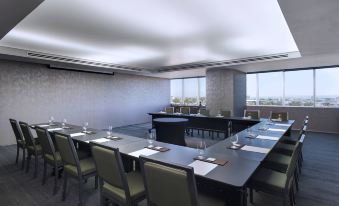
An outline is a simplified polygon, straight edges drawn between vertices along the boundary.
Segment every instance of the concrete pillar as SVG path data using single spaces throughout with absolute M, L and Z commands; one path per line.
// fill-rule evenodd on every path
M 246 74 L 237 70 L 221 68 L 212 68 L 207 70 L 206 75 L 206 102 L 207 108 L 212 116 L 217 115 L 218 111 L 223 110 L 231 110 L 233 116 L 243 116 L 243 112 L 246 106 Z

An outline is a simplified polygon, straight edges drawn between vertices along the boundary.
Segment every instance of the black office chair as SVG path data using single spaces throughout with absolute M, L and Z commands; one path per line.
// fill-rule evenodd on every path
M 140 164 L 146 190 L 148 205 L 157 206 L 206 206 L 224 206 L 226 201 L 219 197 L 208 195 L 202 193 L 198 193 L 197 190 L 195 178 L 193 168 L 191 167 L 170 163 L 166 163 L 155 160 L 143 156 L 139 156 Z
M 102 206 L 107 204 L 109 200 L 114 204 L 133 206 L 145 198 L 145 190 L 142 178 L 140 172 L 132 172 L 126 173 L 124 170 L 124 165 L 123 165 L 119 150 L 116 148 L 109 148 L 101 145 L 91 144 L 91 148 L 93 156 L 96 166 L 97 170 L 100 180 L 100 191 L 101 197 L 100 202 Z
M 98 185 L 98 177 L 96 171 L 96 167 L 93 158 L 88 158 L 79 160 L 79 158 L 74 145 L 72 138 L 68 135 L 56 132 L 55 135 L 55 140 L 61 156 L 64 168 L 64 179 L 63 188 L 62 201 L 65 201 L 66 197 L 67 182 L 69 176 L 74 178 L 78 180 L 79 190 L 79 206 L 83 205 L 83 185 L 85 181 L 89 178 L 95 176 L 95 189 Z
M 26 148 L 26 144 L 24 139 L 20 131 L 17 121 L 13 119 L 9 119 L 11 125 L 16 139 L 17 146 L 16 163 L 17 164 L 18 164 L 19 152 L 21 148 L 23 152 L 22 155 L 22 169 L 24 169 L 25 161 Z
M 38 177 L 37 176 L 39 162 L 38 161 L 39 155 L 40 157 L 42 153 L 42 149 L 40 144 L 38 144 L 34 137 L 32 135 L 28 124 L 20 121 L 19 124 L 22 132 L 25 139 L 26 146 L 28 155 L 27 158 L 26 173 L 28 173 L 29 172 L 30 164 L 31 157 L 34 156 L 35 158 L 35 163 L 34 178 Z
M 53 142 L 51 138 L 47 129 L 45 128 L 40 127 L 36 126 L 35 128 L 40 144 L 42 148 L 42 155 L 44 160 L 44 164 L 43 177 L 42 184 L 44 185 L 46 181 L 47 177 L 47 164 L 51 165 L 53 167 L 55 176 L 54 179 L 54 187 L 53 192 L 54 196 L 57 193 L 58 185 L 57 186 L 59 167 L 61 170 L 62 166 L 62 161 L 60 153 L 56 150 Z

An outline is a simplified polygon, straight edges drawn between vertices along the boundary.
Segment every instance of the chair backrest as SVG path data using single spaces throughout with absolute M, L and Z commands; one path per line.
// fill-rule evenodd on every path
M 56 159 L 55 152 L 56 151 L 55 148 L 54 144 L 51 138 L 47 129 L 37 126 L 35 128 L 40 144 L 41 145 L 43 154 L 48 154 L 53 155 L 54 159 Z
M 297 162 L 299 155 L 299 154 L 301 150 L 301 145 L 298 141 L 294 148 L 291 158 L 291 160 L 290 164 L 289 164 L 286 172 L 287 178 L 286 184 L 290 184 L 292 182 L 290 181 L 293 176 L 297 166 Z M 284 185 L 287 186 L 284 188 L 288 188 L 288 185 Z
M 125 193 L 126 201 L 130 203 L 130 193 L 125 172 L 124 169 L 120 153 L 118 148 L 108 148 L 104 146 L 99 145 L 94 144 L 96 143 L 91 143 L 91 149 L 92 153 L 99 177 L 105 182 L 126 192 Z
M 55 132 L 55 139 L 61 158 L 64 164 L 69 164 L 77 167 L 78 173 L 79 174 L 81 174 L 81 172 L 79 160 L 73 141 L 69 135 L 66 135 L 61 133 Z
M 270 115 L 270 119 L 277 119 L 275 120 L 280 119 L 282 121 L 288 121 L 289 119 L 289 117 L 288 112 L 277 112 L 271 111 Z
M 231 117 L 231 111 L 229 110 L 221 110 L 220 114 L 222 115 L 220 116 L 227 117 Z
M 198 206 L 197 195 L 197 191 L 194 174 L 193 168 L 174 164 L 161 162 L 147 158 L 141 155 L 140 160 L 141 169 L 143 176 L 146 190 L 147 198 L 149 205 L 166 206 Z
M 260 111 L 258 110 L 244 110 L 244 117 L 251 117 L 251 119 L 260 119 Z
M 209 110 L 205 109 L 200 109 L 199 112 L 200 114 L 205 116 L 209 116 L 210 114 Z
M 174 112 L 174 107 L 166 107 L 165 110 L 166 113 L 173 114 Z
M 306 134 L 302 134 L 299 140 L 300 143 L 303 144 L 306 137 Z
M 180 113 L 189 115 L 190 113 L 190 107 L 180 107 Z
M 23 135 L 25 139 L 25 142 L 27 146 L 33 146 L 34 149 L 36 149 L 35 142 L 30 130 L 29 125 L 27 123 L 23 122 L 20 121 L 19 124 Z
M 24 140 L 19 128 L 17 121 L 13 119 L 9 119 L 10 123 L 12 128 L 17 142 L 20 140 Z

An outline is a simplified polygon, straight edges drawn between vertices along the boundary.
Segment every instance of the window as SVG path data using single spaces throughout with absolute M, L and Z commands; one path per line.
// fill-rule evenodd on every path
M 286 71 L 259 73 L 247 74 L 247 100 L 246 98 L 247 105 L 265 105 L 288 106 L 319 107 L 339 107 L 339 67 L 335 67 L 331 68 L 310 69 L 291 71 Z
M 339 107 L 339 67 L 335 68 L 317 69 L 316 72 L 316 96 L 315 105 L 319 107 Z
M 313 91 L 313 70 L 301 70 L 297 71 L 293 71 L 285 72 L 285 99 L 284 101 L 286 106 L 313 106 L 314 104 Z
M 177 79 L 171 80 L 171 103 L 174 104 L 178 105 L 182 104 L 187 105 L 197 105 L 201 102 L 202 106 L 206 104 L 206 78 L 204 77 L 202 78 L 195 78 Z
M 171 103 L 174 104 L 181 104 L 183 95 L 183 93 L 182 89 L 183 83 L 182 79 L 174 79 L 176 80 L 171 80 Z
M 257 89 L 257 75 L 255 74 L 248 74 L 246 78 L 247 85 L 246 89 L 247 93 L 246 95 L 247 97 L 246 99 L 247 105 L 256 105 L 256 101 L 257 95 L 256 97 Z
M 270 72 L 268 73 L 260 73 L 259 76 L 258 86 L 259 88 L 259 105 L 282 105 L 283 101 L 283 72 Z

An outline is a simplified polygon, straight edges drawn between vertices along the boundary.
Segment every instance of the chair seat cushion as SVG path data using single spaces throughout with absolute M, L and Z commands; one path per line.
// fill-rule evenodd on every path
M 127 180 L 130 193 L 132 200 L 136 200 L 142 198 L 145 194 L 145 190 L 143 180 L 141 174 L 137 172 L 129 172 L 131 173 L 127 173 Z M 104 195 L 110 197 L 123 203 L 126 201 L 125 192 L 124 190 L 114 186 L 105 182 L 103 186 L 103 191 L 102 191 Z
M 295 147 L 295 145 L 280 143 L 279 143 L 274 147 L 273 151 L 276 152 L 291 156 Z
M 83 159 L 79 161 L 80 163 L 80 168 L 82 175 L 87 175 L 96 172 L 96 167 L 94 162 L 92 158 L 86 158 L 88 159 Z M 78 176 L 78 174 L 77 167 L 73 165 L 67 164 L 65 165 L 64 166 L 64 170 L 68 173 L 74 176 Z
M 55 154 L 56 158 L 55 160 L 52 154 L 46 154 L 44 155 L 46 160 L 51 164 L 54 164 L 56 160 L 57 165 L 58 164 L 61 164 L 62 162 L 61 156 L 59 152 L 56 152 Z
M 35 144 L 36 151 L 38 155 L 40 155 L 42 151 L 41 145 L 37 144 L 36 146 Z M 35 155 L 34 151 L 35 153 L 35 151 L 33 146 L 27 146 L 27 148 L 31 153 L 32 151 L 32 155 Z
M 255 189 L 267 191 L 280 193 L 284 191 L 285 186 L 287 179 L 287 178 L 286 174 L 272 170 L 264 168 L 260 168 L 254 175 L 251 179 L 251 183 L 250 183 Z
M 226 204 L 225 205 L 225 200 L 222 199 L 218 197 L 214 197 L 210 195 L 207 195 L 203 193 L 199 193 L 198 196 L 199 205 L 202 206 L 225 206 Z
M 270 153 L 263 163 L 263 166 L 270 169 L 276 170 L 282 172 L 286 172 L 289 164 L 290 164 L 291 160 L 291 156 L 286 155 L 277 153 Z
M 295 145 L 298 141 L 298 140 L 293 138 L 289 136 L 283 136 L 280 140 L 280 142 L 286 144 L 290 144 Z

